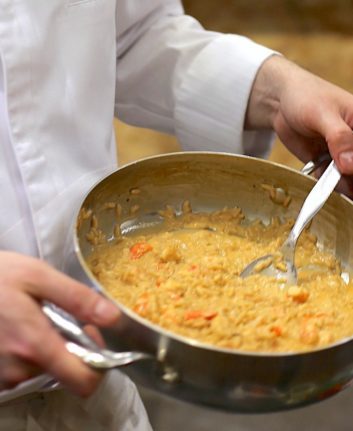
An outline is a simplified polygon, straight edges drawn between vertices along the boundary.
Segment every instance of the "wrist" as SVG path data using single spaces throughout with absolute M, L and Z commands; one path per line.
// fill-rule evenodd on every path
M 254 129 L 273 129 L 275 118 L 279 110 L 281 96 L 286 81 L 291 69 L 294 65 L 283 57 L 279 55 L 273 55 L 266 60 L 259 69 L 253 84 L 249 98 L 247 110 L 244 124 L 244 128 L 249 130 Z

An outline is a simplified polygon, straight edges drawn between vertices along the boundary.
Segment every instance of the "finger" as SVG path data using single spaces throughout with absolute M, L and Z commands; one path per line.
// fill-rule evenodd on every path
M 345 176 L 344 175 L 342 179 L 339 183 L 336 189 L 339 192 L 347 196 L 351 199 L 353 199 L 353 181 L 352 177 Z
M 77 357 L 67 351 L 65 341 L 51 325 L 49 321 L 41 311 L 40 306 L 30 296 L 29 297 L 18 291 L 12 295 L 13 307 L 6 306 L 2 314 L 2 325 L 0 333 L 0 357 L 11 355 L 27 363 L 36 365 L 42 370 L 48 373 L 61 382 L 69 389 L 78 395 L 85 396 L 91 394 L 99 382 L 101 377 L 99 373 L 95 372 L 87 366 Z M 14 376 L 13 380 L 17 380 Z
M 102 378 L 103 374 L 93 370 L 83 363 L 81 359 L 68 352 L 63 341 L 57 333 L 52 341 L 50 346 L 48 346 L 44 349 L 39 349 L 39 361 L 42 367 L 47 365 L 47 372 L 63 384 L 70 390 L 80 396 L 86 397 L 92 394 L 98 385 Z
M 340 129 L 338 129 L 332 133 L 327 137 L 328 146 L 332 156 L 336 163 L 339 170 L 342 174 L 349 175 L 353 175 L 353 131 L 347 125 L 343 125 Z
M 12 388 L 21 383 L 40 374 L 41 371 L 39 367 L 33 364 L 23 360 L 13 355 L 2 355 L 0 359 L 0 390 Z
M 276 132 L 282 143 L 286 146 L 289 151 L 297 157 L 303 162 L 306 163 L 319 157 L 322 153 L 327 151 L 327 145 L 325 141 L 322 137 L 315 135 L 309 136 L 305 136 L 299 133 L 291 127 L 284 118 L 280 117 L 276 122 Z
M 331 156 L 335 161 L 339 170 L 342 174 L 349 175 L 353 175 L 353 129 L 352 131 L 353 124 L 348 124 L 338 113 L 329 115 L 325 114 L 321 122 L 322 133 L 326 140 Z
M 104 339 L 101 334 L 97 328 L 91 325 L 85 325 L 84 330 L 84 332 L 96 342 L 99 347 L 103 348 L 105 347 L 105 343 Z
M 118 320 L 120 313 L 116 305 L 85 285 L 69 277 L 53 268 L 44 262 L 33 258 L 28 257 L 22 260 L 25 264 L 20 265 L 16 272 L 16 277 L 26 281 L 23 289 L 32 296 L 39 300 L 46 300 L 54 303 L 77 317 L 78 319 L 102 326 L 108 326 L 113 324 Z
M 44 316 L 40 316 L 29 331 L 22 331 L 23 337 L 16 345 L 13 350 L 21 359 L 35 364 L 59 381 L 71 391 L 80 396 L 88 396 L 94 391 L 102 378 L 102 374 L 92 370 L 80 359 L 74 355 L 68 352 L 65 345 L 66 341 L 52 328 Z

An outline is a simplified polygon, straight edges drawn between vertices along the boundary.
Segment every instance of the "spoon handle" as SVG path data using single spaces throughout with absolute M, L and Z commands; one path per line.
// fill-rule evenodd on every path
M 306 198 L 290 234 L 287 241 L 289 241 L 293 244 L 295 244 L 302 231 L 308 223 L 317 213 L 322 207 L 336 186 L 340 179 L 341 175 L 333 161 L 332 161 Z

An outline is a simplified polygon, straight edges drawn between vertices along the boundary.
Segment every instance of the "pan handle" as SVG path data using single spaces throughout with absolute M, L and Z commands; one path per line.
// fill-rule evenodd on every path
M 316 171 L 316 170 L 326 162 L 330 162 L 332 159 L 329 153 L 327 152 L 326 152 L 322 154 L 317 158 L 306 163 L 301 170 L 302 174 L 309 175 Z
M 84 363 L 97 370 L 106 370 L 127 365 L 139 361 L 149 359 L 155 359 L 153 355 L 140 352 L 113 352 L 102 348 L 84 332 L 74 317 L 52 304 L 46 302 L 42 304 L 42 310 L 54 326 L 66 339 L 71 340 L 66 342 L 66 347 L 68 351 L 81 359 Z M 10 401 L 21 396 L 37 392 L 50 392 L 62 387 L 61 383 L 56 380 L 48 374 L 41 374 L 19 384 L 11 389 L 0 391 L 0 402 Z
M 146 353 L 138 352 L 113 352 L 109 350 L 103 349 L 92 339 L 85 333 L 78 323 L 73 317 L 54 305 L 47 302 L 42 304 L 42 310 L 54 326 L 67 339 L 72 341 L 66 341 L 66 347 L 69 352 L 77 356 L 85 363 L 94 369 L 101 371 L 124 366 L 141 360 L 154 359 L 154 356 Z M 38 376 L 23 382 L 11 389 L 0 392 L 0 402 L 4 402 L 15 398 L 36 392 L 47 392 L 55 390 L 62 387 L 59 382 L 49 375 L 42 374 Z
M 127 352 L 116 352 L 102 348 L 90 337 L 84 331 L 73 317 L 50 303 L 46 302 L 41 306 L 44 313 L 49 319 L 56 329 L 57 329 L 69 340 L 66 344 L 66 347 L 69 352 L 75 355 L 92 368 L 101 370 L 114 368 L 124 366 L 140 360 L 153 359 L 152 355 L 146 353 L 133 351 Z
M 87 335 L 79 325 L 77 321 L 70 315 L 59 309 L 55 305 L 45 302 L 42 306 L 42 310 L 43 312 L 51 322 L 55 328 L 59 330 L 59 332 L 67 338 L 84 347 L 91 350 L 99 352 L 100 348 L 94 340 Z

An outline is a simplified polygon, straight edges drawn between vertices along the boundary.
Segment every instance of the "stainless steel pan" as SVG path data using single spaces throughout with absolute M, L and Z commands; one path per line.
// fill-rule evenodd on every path
M 120 324 L 106 335 L 109 348 L 124 351 L 139 351 L 151 354 L 154 359 L 136 363 L 124 369 L 136 382 L 181 399 L 235 412 L 266 412 L 288 409 L 319 401 L 336 393 L 350 383 L 353 377 L 353 343 L 351 338 L 324 349 L 298 354 L 265 354 L 247 353 L 210 346 L 173 334 L 150 323 L 118 303 L 123 315 Z M 275 216 L 296 216 L 305 197 L 316 181 L 296 171 L 270 162 L 247 157 L 227 154 L 193 152 L 171 154 L 145 159 L 123 167 L 102 180 L 88 193 L 80 208 L 75 235 L 76 252 L 83 268 L 95 289 L 107 294 L 88 269 L 85 260 L 95 247 L 87 239 L 87 234 L 93 225 L 103 232 L 107 239 L 112 238 L 118 224 L 125 232 L 158 221 L 157 211 L 169 205 L 179 208 L 184 200 L 189 200 L 194 210 L 213 210 L 229 206 L 240 206 L 249 218 L 260 218 L 266 221 Z M 333 251 L 341 261 L 347 273 L 351 272 L 353 259 L 353 202 L 335 192 L 312 223 L 311 229 L 318 237 L 320 246 Z M 264 191 L 263 184 L 272 185 L 289 194 L 292 200 L 287 209 Z M 116 211 L 116 202 L 121 206 L 122 211 Z

